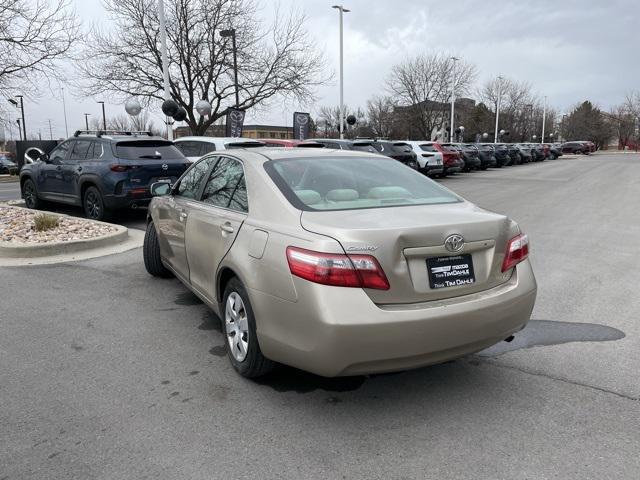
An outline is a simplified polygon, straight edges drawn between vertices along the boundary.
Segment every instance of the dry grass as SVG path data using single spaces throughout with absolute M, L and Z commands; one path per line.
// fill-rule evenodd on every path
M 40 213 L 33 217 L 34 224 L 34 228 L 37 232 L 41 232 L 56 228 L 59 224 L 59 217 L 50 214 Z

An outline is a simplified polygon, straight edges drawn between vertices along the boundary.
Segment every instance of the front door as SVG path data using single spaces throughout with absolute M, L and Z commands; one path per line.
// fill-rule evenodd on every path
M 161 242 L 161 254 L 163 258 L 173 269 L 179 275 L 185 280 L 189 280 L 189 266 L 187 260 L 185 246 L 185 232 L 189 219 L 189 211 L 198 205 L 201 191 L 210 169 L 217 159 L 214 155 L 202 159 L 189 168 L 173 189 L 172 194 L 158 204 L 157 227 L 161 236 L 166 241 Z
M 201 200 L 196 207 L 190 209 L 186 232 L 186 246 L 187 258 L 190 268 L 190 284 L 207 298 L 214 302 L 216 289 L 215 280 L 218 267 L 232 245 L 248 213 L 248 199 L 243 166 L 239 160 L 231 157 L 221 156 L 209 175 L 201 196 Z
M 69 156 L 73 141 L 71 140 L 62 143 L 50 152 L 48 163 L 41 162 L 37 182 L 37 189 L 45 197 L 54 200 L 58 200 L 62 197 L 64 188 L 63 185 L 63 165 Z

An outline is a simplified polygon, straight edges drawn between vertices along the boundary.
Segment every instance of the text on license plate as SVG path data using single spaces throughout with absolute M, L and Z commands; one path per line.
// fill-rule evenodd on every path
M 426 260 L 430 287 L 434 289 L 458 286 L 469 284 L 473 284 L 475 280 L 472 258 L 471 254 L 464 254 L 462 255 L 430 258 Z

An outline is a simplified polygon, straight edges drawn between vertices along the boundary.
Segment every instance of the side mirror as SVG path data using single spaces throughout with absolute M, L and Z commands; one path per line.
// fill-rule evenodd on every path
M 156 182 L 151 185 L 150 190 L 152 196 L 165 196 L 171 194 L 172 185 L 168 182 Z

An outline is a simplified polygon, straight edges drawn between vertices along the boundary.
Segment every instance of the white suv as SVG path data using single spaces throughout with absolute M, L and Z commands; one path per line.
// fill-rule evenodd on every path
M 425 141 L 403 141 L 412 148 L 415 153 L 416 153 L 420 171 L 430 176 L 434 176 L 442 174 L 444 172 L 443 155 L 433 146 L 435 142 Z
M 264 147 L 265 143 L 257 140 L 244 138 L 232 137 L 217 137 L 195 136 L 180 137 L 174 141 L 175 145 L 190 162 L 195 162 L 204 155 L 213 151 L 244 148 Z

